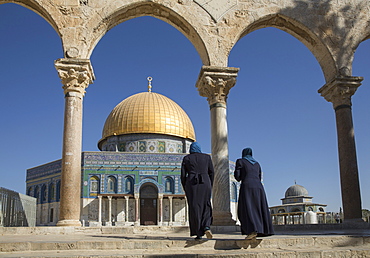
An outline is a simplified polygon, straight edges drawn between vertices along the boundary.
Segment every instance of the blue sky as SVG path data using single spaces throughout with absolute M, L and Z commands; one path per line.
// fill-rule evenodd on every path
M 264 174 L 264 183 L 270 206 L 279 205 L 287 188 L 296 182 L 307 189 L 314 202 L 328 204 L 327 211 L 338 211 L 341 206 L 341 199 L 335 118 L 335 114 L 331 104 L 318 94 L 317 90 L 325 84 L 321 69 L 311 52 L 301 43 L 289 34 L 274 28 L 266 28 L 254 32 L 241 39 L 232 50 L 229 59 L 229 67 L 240 67 L 237 83 L 230 91 L 228 99 L 229 152 L 231 161 L 239 158 L 243 147 L 253 147 L 254 156 L 261 164 Z M 64 99 L 62 85 L 54 67 L 54 60 L 63 57 L 61 42 L 57 34 L 49 24 L 35 13 L 23 7 L 12 4 L 2 4 L 0 8 L 0 134 L 2 138 L 0 151 L 1 163 L 0 173 L 1 177 L 0 186 L 20 192 L 25 193 L 25 170 L 60 158 L 62 149 Z M 198 141 L 204 152 L 210 152 L 209 108 L 206 98 L 199 96 L 195 85 L 202 63 L 195 49 L 185 36 L 163 21 L 150 17 L 141 17 L 122 23 L 111 30 L 100 40 L 91 57 L 96 79 L 88 88 L 84 100 L 83 141 L 83 151 L 98 151 L 97 143 L 100 138 L 105 120 L 113 108 L 121 101 L 131 95 L 147 90 L 147 76 L 153 76 L 152 91 L 165 95 L 176 102 L 186 111 L 193 123 Z M 355 55 L 353 75 L 364 77 L 363 84 L 352 98 L 354 123 L 363 208 L 370 209 L 370 130 L 370 91 L 369 87 L 370 69 L 370 43 L 366 41 L 360 45 Z

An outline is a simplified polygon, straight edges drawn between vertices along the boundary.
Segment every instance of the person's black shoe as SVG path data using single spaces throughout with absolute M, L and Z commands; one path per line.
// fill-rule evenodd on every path
M 201 240 L 202 238 L 202 236 L 198 236 L 194 238 L 197 240 Z

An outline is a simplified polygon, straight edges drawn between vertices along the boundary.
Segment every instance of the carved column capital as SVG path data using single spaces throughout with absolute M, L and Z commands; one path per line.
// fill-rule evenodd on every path
M 95 78 L 92 66 L 89 59 L 75 59 L 63 58 L 55 61 L 55 66 L 58 72 L 59 77 L 60 77 L 62 82 L 65 95 L 71 92 L 79 93 L 83 97 L 85 93 L 85 89 L 87 88 L 89 84 L 92 84 Z
M 321 87 L 318 91 L 328 102 L 332 102 L 334 109 L 336 109 L 341 106 L 346 106 L 350 107 L 352 105 L 351 100 L 352 94 L 353 96 L 357 89 L 361 84 L 362 79 L 363 81 L 363 77 L 345 76 L 342 77 L 338 77 Z
M 206 97 L 209 104 L 211 108 L 216 105 L 221 105 L 226 107 L 226 102 L 229 91 L 236 83 L 236 79 L 239 68 L 227 67 L 223 67 L 203 66 L 200 72 L 196 86 L 201 96 Z

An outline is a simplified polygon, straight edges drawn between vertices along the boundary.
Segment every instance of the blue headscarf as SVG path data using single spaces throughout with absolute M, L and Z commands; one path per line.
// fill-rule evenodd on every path
M 252 156 L 252 149 L 250 148 L 245 148 L 244 150 L 243 148 L 242 154 L 242 158 L 246 159 L 247 160 L 252 164 L 258 163 L 257 162 Z
M 198 144 L 200 143 L 194 142 L 190 145 L 190 153 L 202 153 L 201 150 L 201 146 Z

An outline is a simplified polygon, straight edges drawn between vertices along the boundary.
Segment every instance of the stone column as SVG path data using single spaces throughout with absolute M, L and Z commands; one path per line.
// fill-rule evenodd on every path
M 212 158 L 215 171 L 215 175 L 213 187 L 213 196 L 212 200 L 213 206 L 213 225 L 235 225 L 235 222 L 232 218 L 230 207 L 230 191 L 229 166 L 228 143 L 227 121 L 226 108 L 226 102 L 229 91 L 235 84 L 239 68 L 203 66 L 199 75 L 196 86 L 201 96 L 206 97 L 210 107 Z
M 138 194 L 135 194 L 135 220 L 134 225 L 136 226 L 140 226 L 140 207 L 139 203 L 140 199 Z
M 112 226 L 112 196 L 107 196 L 108 200 L 108 219 L 106 223 L 106 226 Z
M 160 227 L 163 223 L 163 196 L 162 194 L 158 194 L 158 224 Z
M 344 213 L 344 221 L 362 221 L 361 202 L 360 187 L 359 182 L 357 160 L 355 142 L 355 137 L 352 118 L 351 101 L 351 96 L 356 92 L 357 88 L 361 85 L 362 77 L 341 76 L 326 84 L 318 91 L 327 101 L 332 102 L 336 117 L 337 134 L 340 174 L 342 201 Z
M 99 205 L 98 208 L 98 221 L 100 227 L 102 224 L 102 196 L 98 196 Z
M 62 81 L 64 91 L 65 99 L 64 126 L 63 142 L 62 159 L 60 199 L 60 211 L 59 220 L 56 226 L 81 226 L 80 218 L 81 202 L 81 156 L 82 134 L 82 103 L 86 88 L 93 82 L 94 78 L 93 71 L 89 60 L 63 59 L 59 59 L 55 61 L 55 66 Z
M 125 196 L 126 204 L 125 220 L 126 224 L 129 220 L 129 196 Z
M 173 196 L 168 196 L 169 200 L 169 226 L 172 226 L 173 224 Z

